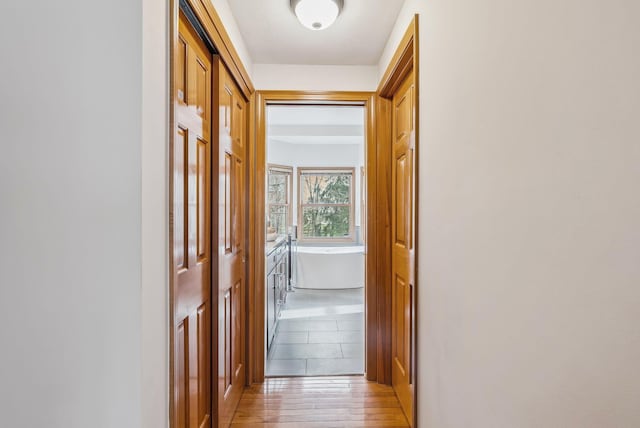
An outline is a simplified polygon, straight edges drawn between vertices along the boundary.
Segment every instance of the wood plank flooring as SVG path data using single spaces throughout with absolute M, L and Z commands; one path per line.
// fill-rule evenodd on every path
M 231 424 L 233 428 L 245 427 L 294 428 L 369 427 L 409 427 L 393 390 L 388 386 L 366 381 L 364 376 L 339 376 L 328 377 L 267 378 L 264 384 L 252 386 L 245 389 Z

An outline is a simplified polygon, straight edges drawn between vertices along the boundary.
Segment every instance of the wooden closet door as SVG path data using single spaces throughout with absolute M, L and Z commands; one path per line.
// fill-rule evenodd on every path
M 174 426 L 193 428 L 210 427 L 212 423 L 211 376 L 211 240 L 210 236 L 211 214 L 211 113 L 212 59 L 209 52 L 192 28 L 182 12 L 179 21 L 179 32 L 175 58 L 175 132 L 171 156 L 172 168 L 171 216 L 173 236 L 172 261 L 175 274 L 173 307 L 174 333 L 173 362 Z
M 247 150 L 246 125 L 247 121 L 246 102 L 219 58 L 214 58 L 214 64 L 217 86 L 215 90 L 216 101 L 215 108 L 217 117 L 215 131 L 219 137 L 218 158 L 219 195 L 218 220 L 219 228 L 218 251 L 218 377 L 218 401 L 221 427 L 229 425 L 243 390 L 245 381 L 245 273 L 246 251 L 245 246 L 247 225 L 246 214 L 246 154 Z
M 392 170 L 392 383 L 404 411 L 411 424 L 413 410 L 412 359 L 413 327 L 414 265 L 414 242 L 415 234 L 414 151 L 415 147 L 414 116 L 414 90 L 413 71 L 405 79 L 393 97 L 392 138 L 393 145 Z

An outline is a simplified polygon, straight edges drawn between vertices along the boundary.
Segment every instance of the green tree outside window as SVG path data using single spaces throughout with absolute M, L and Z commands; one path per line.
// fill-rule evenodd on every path
M 300 184 L 299 188 L 300 198 L 300 219 L 302 223 L 302 239 L 352 239 L 353 227 L 353 184 L 354 170 L 346 168 L 333 170 L 327 169 L 320 169 L 300 168 Z

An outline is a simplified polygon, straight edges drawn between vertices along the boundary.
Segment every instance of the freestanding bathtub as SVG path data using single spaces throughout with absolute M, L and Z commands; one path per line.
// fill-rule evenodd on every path
M 298 246 L 296 257 L 296 276 L 295 288 L 323 289 L 337 289 L 360 288 L 364 286 L 364 246 L 327 247 Z

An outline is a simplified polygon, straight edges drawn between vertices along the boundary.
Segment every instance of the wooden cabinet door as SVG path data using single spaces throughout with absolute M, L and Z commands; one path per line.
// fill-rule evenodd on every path
M 219 226 L 218 253 L 218 385 L 219 425 L 224 427 L 229 425 L 243 389 L 245 381 L 245 306 L 246 218 L 246 145 L 247 114 L 245 100 L 219 58 L 214 58 L 214 67 L 216 76 L 215 105 L 216 123 L 214 129 L 219 138 L 218 155 L 218 178 L 219 182 L 218 209 L 218 222 Z
M 174 427 L 202 428 L 212 426 L 211 377 L 211 239 L 210 235 L 211 215 L 211 113 L 212 57 L 184 16 L 180 14 L 174 69 L 175 73 L 174 88 L 176 92 L 174 140 L 171 154 L 172 164 L 171 219 L 173 236 L 172 259 L 174 275 L 173 306 L 174 333 L 173 360 Z
M 392 383 L 404 411 L 411 424 L 413 408 L 412 360 L 413 326 L 414 267 L 415 208 L 414 155 L 415 143 L 414 120 L 414 90 L 413 71 L 405 79 L 393 97 L 392 140 L 392 311 Z

